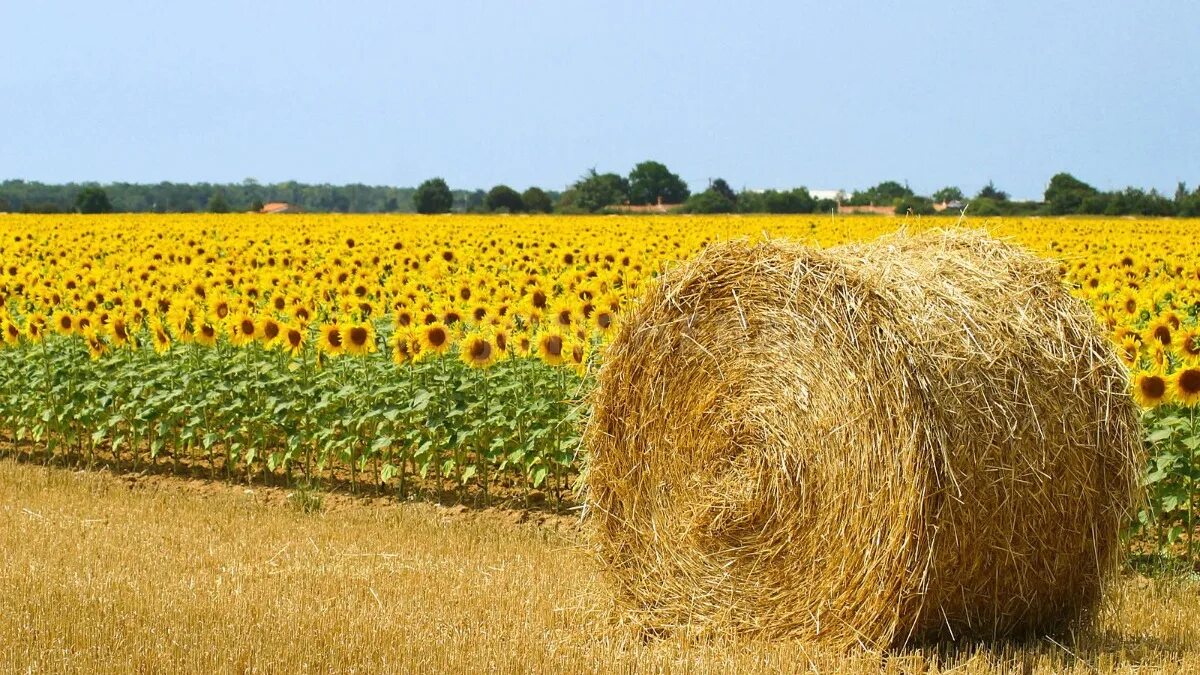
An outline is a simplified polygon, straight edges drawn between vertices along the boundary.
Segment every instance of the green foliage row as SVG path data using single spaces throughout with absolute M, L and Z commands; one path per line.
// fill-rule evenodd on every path
M 1200 563 L 1200 545 L 1193 541 L 1196 525 L 1200 523 L 1200 484 L 1200 419 L 1194 406 L 1184 407 L 1172 405 L 1147 410 L 1143 417 L 1147 455 L 1143 484 L 1146 490 L 1146 498 L 1131 529 L 1146 541 L 1152 542 L 1156 553 L 1168 557 L 1177 552 L 1190 564 L 1194 561 Z
M 284 475 L 314 481 L 330 477 L 408 492 L 416 475 L 440 486 L 451 483 L 487 492 L 495 486 L 565 490 L 577 463 L 581 379 L 570 369 L 549 367 L 535 358 L 508 358 L 485 369 L 472 369 L 451 355 L 394 365 L 383 351 L 363 356 L 323 357 L 311 349 L 302 360 L 256 345 L 247 346 L 179 344 L 162 356 L 149 349 L 118 349 L 93 360 L 81 339 L 53 336 L 42 342 L 0 351 L 0 433 L 13 440 L 18 451 L 53 460 L 62 456 L 86 463 L 104 462 L 135 469 L 151 463 L 235 478 Z

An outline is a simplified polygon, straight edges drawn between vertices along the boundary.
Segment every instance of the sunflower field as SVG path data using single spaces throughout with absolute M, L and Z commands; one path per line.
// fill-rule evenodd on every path
M 874 237 L 903 225 L 912 229 L 954 224 L 946 219 L 908 220 L 869 216 L 563 217 L 559 216 L 243 215 L 0 216 L 0 432 L 6 452 L 52 461 L 209 473 L 241 480 L 336 480 L 408 494 L 414 490 L 533 491 L 563 495 L 579 470 L 578 433 L 592 376 L 625 309 L 659 271 L 719 238 L 771 236 L 827 245 Z M 1136 523 L 1163 547 L 1191 539 L 1195 480 L 1200 476 L 1200 430 L 1194 413 L 1200 400 L 1200 265 L 1197 224 L 1187 220 L 967 219 L 966 223 L 1018 241 L 1059 262 L 1064 281 L 1091 304 L 1130 370 L 1132 393 L 1146 411 L 1150 500 Z

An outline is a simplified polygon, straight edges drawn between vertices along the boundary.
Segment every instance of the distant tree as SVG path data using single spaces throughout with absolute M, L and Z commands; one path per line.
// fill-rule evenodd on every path
M 1076 178 L 1068 173 L 1062 172 L 1052 177 L 1044 194 L 1044 199 L 1051 214 L 1057 215 L 1079 213 L 1085 199 L 1095 195 L 1099 192 L 1092 186 Z
M 701 213 L 705 214 L 716 213 L 730 213 L 735 210 L 736 202 L 713 186 L 701 193 L 690 196 L 681 209 L 685 213 Z
M 905 185 L 903 185 L 896 181 L 883 181 L 877 185 L 864 191 L 855 191 L 847 203 L 853 205 L 892 205 L 899 199 L 914 196 L 913 191 Z
M 769 191 L 765 192 L 767 213 L 785 213 L 789 214 L 812 213 L 816 207 L 816 202 L 806 188 L 802 187 L 786 191 Z
M 936 191 L 932 196 L 933 201 L 939 203 L 946 203 L 954 201 L 963 201 L 965 198 L 963 193 L 958 187 L 952 186 L 948 186 Z
M 1187 187 L 1185 181 L 1178 181 L 1174 196 L 1174 200 L 1177 204 L 1185 200 L 1188 196 Z
M 524 210 L 524 205 L 520 194 L 510 187 L 502 184 L 494 187 L 487 193 L 484 201 L 484 205 L 488 211 L 494 212 L 505 211 L 512 213 L 520 212 Z
M 109 213 L 113 210 L 107 194 L 104 189 L 93 186 L 89 186 L 82 189 L 75 198 L 75 208 L 78 212 L 86 214 Z
M 970 201 L 970 209 L 971 215 L 979 217 L 990 217 L 1003 215 L 1003 210 L 999 202 L 994 199 L 985 197 L 978 197 Z
M 895 211 L 896 215 L 932 215 L 937 212 L 933 207 L 933 202 L 928 198 L 917 196 L 911 196 L 898 199 L 895 203 Z
M 263 208 L 264 205 L 262 199 L 255 199 L 250 203 L 249 210 L 253 212 L 260 212 Z
M 521 194 L 521 200 L 526 211 L 533 213 L 550 213 L 553 209 L 553 203 L 549 196 L 546 192 L 537 187 L 531 187 Z
M 11 204 L 7 198 L 0 197 L 0 212 L 7 212 L 11 210 Z
M 997 202 L 1005 202 L 1009 200 L 1009 194 L 997 188 L 991 180 L 989 183 L 979 190 L 977 198 L 991 199 Z
M 230 212 L 230 206 L 222 191 L 218 190 L 208 199 L 207 208 L 208 212 L 222 214 Z
M 662 203 L 677 204 L 684 202 L 690 195 L 687 185 L 678 175 L 671 173 L 664 164 L 654 161 L 646 161 L 636 165 L 629 175 L 629 201 L 634 204 L 655 204 L 661 199 Z
M 562 195 L 559 202 L 559 210 L 566 212 L 597 212 L 609 206 L 623 203 L 629 200 L 630 185 L 626 179 L 614 173 L 599 174 L 593 167 Z
M 430 214 L 449 213 L 454 202 L 454 197 L 444 179 L 436 177 L 422 182 L 417 188 L 413 196 L 413 201 L 417 212 L 423 214 Z
M 709 190 L 716 192 L 731 202 L 737 204 L 738 196 L 723 178 L 717 177 L 710 185 Z
M 464 211 L 472 213 L 483 212 L 487 210 L 485 205 L 487 193 L 479 188 L 469 193 L 466 193 L 456 200 Z

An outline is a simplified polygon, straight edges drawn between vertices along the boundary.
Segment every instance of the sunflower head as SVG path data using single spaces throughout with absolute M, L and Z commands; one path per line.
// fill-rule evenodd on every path
M 322 325 L 320 329 L 320 338 L 318 344 L 318 349 L 324 354 L 332 356 L 341 354 L 345 349 L 345 342 L 343 334 L 343 327 L 337 324 L 331 323 Z
M 451 336 L 448 328 L 440 322 L 436 322 L 422 327 L 419 335 L 422 351 L 437 354 L 446 352 L 451 347 Z
M 376 351 L 376 334 L 373 324 L 368 322 L 343 326 L 342 337 L 346 352 L 355 355 L 364 355 Z
M 304 331 L 300 327 L 293 325 L 281 326 L 280 336 L 281 335 L 279 343 L 282 347 L 289 355 L 294 357 L 300 355 L 306 342 Z
M 1200 365 L 1192 363 L 1174 373 L 1172 379 L 1174 397 L 1183 404 L 1190 406 L 1200 403 Z
M 282 330 L 281 324 L 275 318 L 267 317 L 260 321 L 257 331 L 257 335 L 266 346 L 274 346 L 280 338 Z
M 561 365 L 570 352 L 570 348 L 565 337 L 557 331 L 550 331 L 541 334 L 537 341 L 537 357 L 549 365 Z
M 1136 401 L 1144 408 L 1152 408 L 1168 402 L 1170 393 L 1167 378 L 1159 371 L 1144 371 L 1138 373 L 1133 379 L 1133 395 Z
M 492 341 L 482 334 L 475 333 L 466 337 L 461 344 L 460 358 L 465 364 L 473 368 L 485 368 L 489 366 L 496 360 L 498 351 Z

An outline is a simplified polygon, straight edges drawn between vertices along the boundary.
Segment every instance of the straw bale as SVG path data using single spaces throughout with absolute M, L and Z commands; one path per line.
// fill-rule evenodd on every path
M 1118 532 L 1134 501 L 1140 423 L 1127 391 L 1127 374 L 1085 304 L 1067 293 L 1053 263 L 974 231 L 892 235 L 873 242 L 822 250 L 781 241 L 718 243 L 664 274 L 628 315 L 605 356 L 584 441 L 590 457 L 582 488 L 598 554 L 624 616 L 645 631 L 713 631 L 879 648 L 926 640 L 983 639 L 1062 630 L 1093 607 L 1119 553 Z

